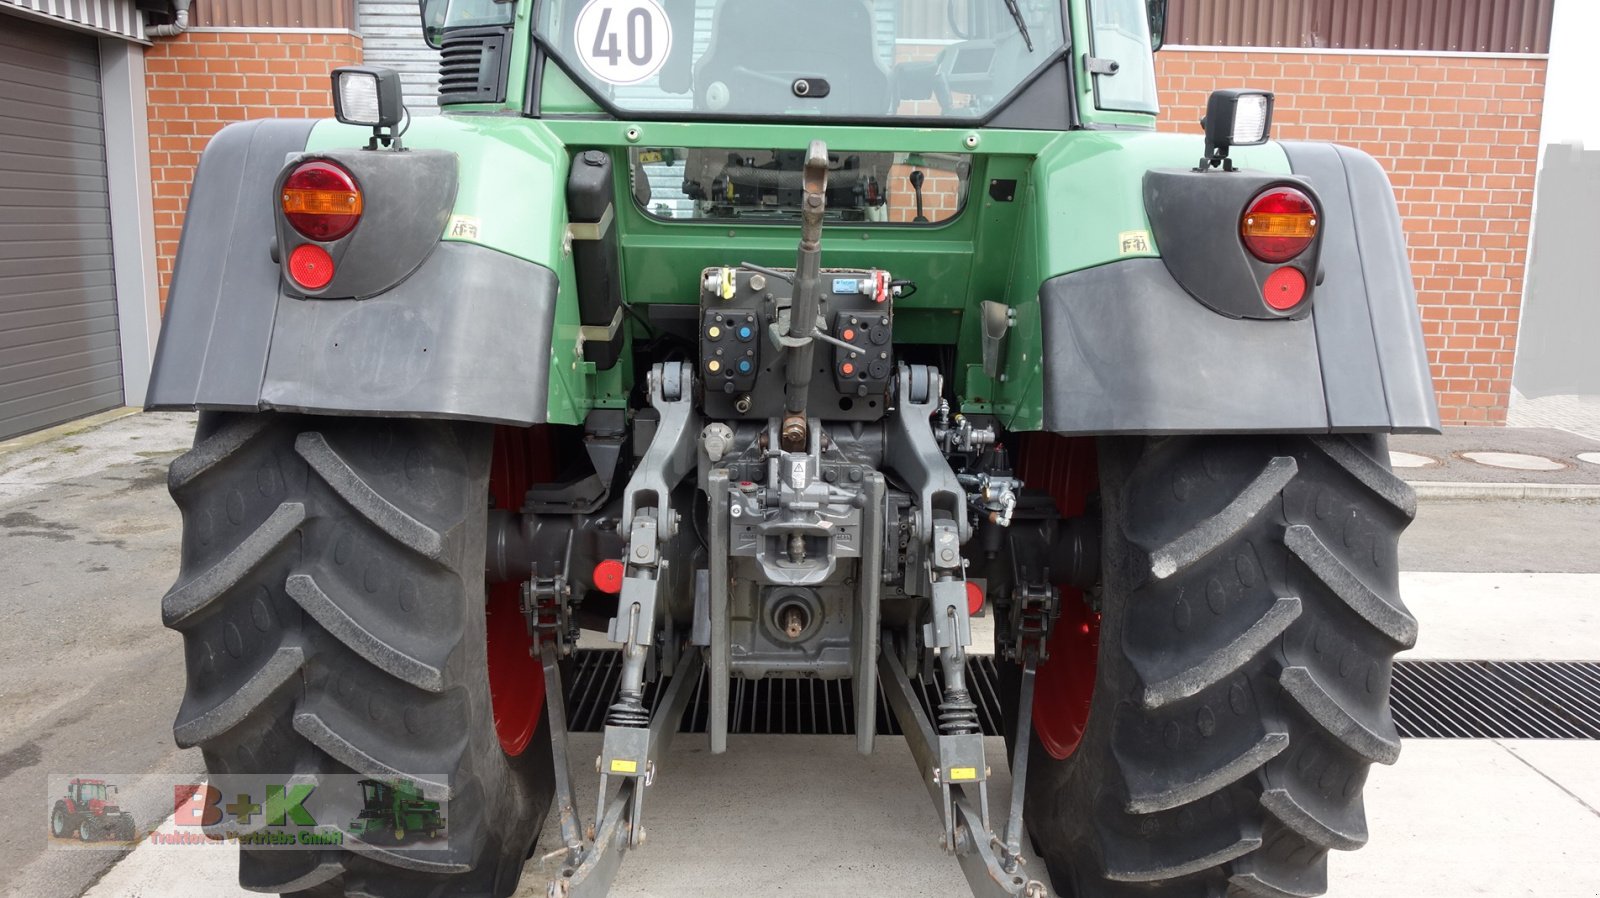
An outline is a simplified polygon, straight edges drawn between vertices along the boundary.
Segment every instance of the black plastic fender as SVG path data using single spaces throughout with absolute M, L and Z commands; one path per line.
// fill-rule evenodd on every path
M 1049 279 L 1040 289 L 1045 429 L 1064 434 L 1403 432 L 1438 432 L 1439 420 L 1398 210 L 1386 175 L 1371 156 L 1350 148 L 1318 143 L 1285 143 L 1293 171 L 1316 189 L 1323 213 L 1319 266 L 1324 276 L 1309 316 L 1264 321 L 1227 317 L 1192 298 L 1159 259 L 1130 259 Z
M 549 268 L 469 243 L 440 242 L 421 265 L 393 287 L 363 300 L 301 298 L 285 291 L 270 251 L 275 231 L 274 186 L 287 161 L 303 152 L 314 121 L 265 119 L 229 125 L 210 142 L 197 167 L 146 402 L 147 409 L 281 410 L 320 413 L 468 419 L 527 425 L 546 421 L 550 345 L 557 291 L 556 276 Z

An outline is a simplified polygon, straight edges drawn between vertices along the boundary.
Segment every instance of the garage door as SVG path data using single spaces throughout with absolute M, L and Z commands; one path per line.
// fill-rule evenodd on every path
M 123 400 L 102 119 L 97 39 L 0 13 L 0 439 L 120 405 Z

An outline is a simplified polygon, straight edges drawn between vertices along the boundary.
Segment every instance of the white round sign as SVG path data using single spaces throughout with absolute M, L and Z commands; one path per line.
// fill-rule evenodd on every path
M 575 49 L 585 68 L 602 81 L 617 85 L 636 84 L 658 73 L 668 58 L 672 41 L 671 25 L 665 12 L 656 0 L 590 0 L 579 13 L 575 29 Z

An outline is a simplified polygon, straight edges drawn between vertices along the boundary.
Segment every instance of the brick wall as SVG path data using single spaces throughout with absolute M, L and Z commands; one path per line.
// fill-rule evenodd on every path
M 1325 140 L 1358 147 L 1375 156 L 1390 174 L 1404 221 L 1442 420 L 1448 424 L 1503 424 L 1508 406 L 1537 161 L 1546 63 L 1543 59 L 1350 54 L 1260 50 L 1245 53 L 1171 48 L 1156 54 L 1164 108 L 1161 128 L 1197 132 L 1207 94 L 1215 87 L 1258 86 L 1276 91 L 1275 138 Z
M 209 138 L 230 122 L 269 117 L 328 117 L 332 115 L 329 73 L 333 67 L 361 63 L 361 40 L 349 33 L 259 32 L 191 32 L 175 38 L 157 40 L 146 54 L 146 77 L 159 281 L 163 311 L 195 166 Z

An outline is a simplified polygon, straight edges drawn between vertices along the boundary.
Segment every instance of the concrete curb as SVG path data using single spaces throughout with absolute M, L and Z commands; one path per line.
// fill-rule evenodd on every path
M 1600 499 L 1600 484 L 1459 482 L 1439 481 L 1408 481 L 1421 500 L 1507 500 Z
M 26 449 L 60 438 L 92 430 L 116 420 L 144 412 L 140 407 L 123 406 L 106 411 L 71 420 L 62 424 L 25 434 L 0 443 L 0 456 Z

